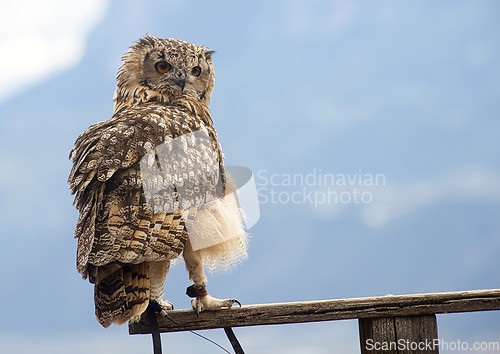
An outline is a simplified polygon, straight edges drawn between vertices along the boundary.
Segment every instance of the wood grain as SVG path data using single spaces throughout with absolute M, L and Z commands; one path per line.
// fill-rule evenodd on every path
M 438 337 L 437 324 L 436 315 L 424 315 L 422 316 L 388 317 L 384 318 L 365 318 L 359 319 L 359 326 L 361 354 L 439 354 L 439 349 L 435 341 Z
M 178 310 L 168 311 L 168 318 L 161 315 L 157 315 L 160 332 L 170 332 L 231 327 L 295 323 L 352 319 L 415 316 L 430 315 L 446 313 L 494 310 L 500 310 L 500 288 L 490 290 L 481 290 L 454 292 L 405 295 L 390 295 L 386 296 L 328 300 L 250 305 L 213 312 L 202 312 L 198 317 L 193 310 Z M 144 334 L 151 333 L 147 316 L 143 316 L 140 321 L 129 325 L 129 334 Z

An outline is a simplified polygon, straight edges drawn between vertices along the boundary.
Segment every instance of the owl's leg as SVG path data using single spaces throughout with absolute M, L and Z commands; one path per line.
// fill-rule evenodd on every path
M 235 299 L 218 299 L 211 296 L 207 293 L 206 287 L 207 279 L 204 271 L 201 257 L 198 252 L 193 251 L 192 247 L 188 238 L 183 251 L 183 257 L 189 274 L 189 278 L 194 284 L 187 288 L 186 292 L 188 296 L 192 297 L 191 304 L 193 308 L 198 314 L 203 311 L 208 310 L 213 311 L 231 307 L 236 303 L 241 306 L 240 302 Z
M 163 310 L 173 310 L 173 304 L 169 302 L 162 299 L 164 292 L 165 288 L 164 287 L 166 276 L 169 270 L 170 264 L 170 259 L 165 261 L 153 261 L 149 262 L 150 284 L 150 300 L 155 301 L 160 304 Z

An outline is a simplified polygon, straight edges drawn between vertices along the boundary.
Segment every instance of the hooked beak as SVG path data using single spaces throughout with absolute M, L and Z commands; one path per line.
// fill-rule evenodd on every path
M 176 81 L 176 85 L 178 85 L 181 89 L 182 90 L 184 89 L 186 81 L 186 78 L 182 77 L 184 78 L 181 78 Z
M 180 72 L 179 71 L 177 81 L 176 79 L 175 84 L 181 88 L 181 90 L 184 90 L 185 85 L 186 81 L 186 76 L 182 73 Z

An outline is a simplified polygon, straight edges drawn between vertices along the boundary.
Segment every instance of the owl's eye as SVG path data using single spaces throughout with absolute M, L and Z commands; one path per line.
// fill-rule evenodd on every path
M 192 71 L 192 75 L 196 77 L 198 77 L 201 73 L 202 70 L 200 66 L 196 66 L 194 67 L 193 67 Z
M 155 64 L 155 69 L 160 73 L 165 73 L 171 70 L 172 66 L 168 62 L 164 61 L 160 61 Z

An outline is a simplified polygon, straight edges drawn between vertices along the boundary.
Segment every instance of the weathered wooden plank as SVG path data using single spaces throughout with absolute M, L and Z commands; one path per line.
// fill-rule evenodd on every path
M 438 332 L 436 315 L 428 315 L 424 316 L 395 317 L 395 322 L 396 332 L 398 341 L 404 340 L 404 349 L 399 351 L 399 354 L 411 354 L 415 353 L 422 354 L 439 354 L 439 349 L 436 341 L 438 338 Z
M 428 315 L 444 313 L 495 310 L 500 310 L 500 289 L 455 292 L 403 295 L 344 299 L 251 305 L 228 309 L 215 312 L 202 312 L 198 317 L 193 310 L 180 310 L 168 311 L 169 317 L 158 316 L 158 322 L 161 332 L 169 332 L 204 329 L 245 326 L 311 322 L 363 318 L 372 318 Z M 142 334 L 151 333 L 147 316 L 143 316 L 139 322 L 129 325 L 129 334 Z
M 360 345 L 362 354 L 368 354 L 377 353 L 377 351 L 369 350 L 375 347 L 379 343 L 397 343 L 397 338 L 396 336 L 394 318 L 386 317 L 381 318 L 375 318 L 373 319 L 369 318 L 359 319 L 359 323 Z M 397 351 L 393 352 L 397 354 Z
M 361 354 L 439 354 L 439 349 L 436 341 L 438 337 L 437 328 L 437 321 L 435 315 L 425 315 L 423 316 L 414 316 L 383 318 L 367 318 L 359 319 L 360 338 Z

